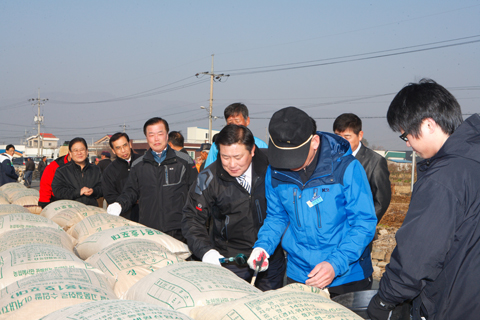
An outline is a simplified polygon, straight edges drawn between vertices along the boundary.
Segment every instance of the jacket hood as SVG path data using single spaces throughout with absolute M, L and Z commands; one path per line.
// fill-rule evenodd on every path
M 456 156 L 472 160 L 480 163 L 480 117 L 478 113 L 467 118 L 446 141 L 440 150 L 429 160 L 422 161 L 422 163 L 426 161 L 431 163 L 437 159 L 447 156 Z
M 317 131 L 317 133 L 321 139 L 320 152 L 321 157 L 325 155 L 325 153 L 329 153 L 333 161 L 334 161 L 346 155 L 352 154 L 350 143 L 348 141 L 337 135 L 332 133 L 322 132 Z

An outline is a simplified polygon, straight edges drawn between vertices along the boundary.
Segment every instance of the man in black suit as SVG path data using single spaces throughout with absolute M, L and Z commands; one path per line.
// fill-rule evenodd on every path
M 344 138 L 350 143 L 353 155 L 357 158 L 364 168 L 371 188 L 377 219 L 378 224 L 389 206 L 391 198 L 391 188 L 388 167 L 386 159 L 361 143 L 363 136 L 362 125 L 362 121 L 357 115 L 350 113 L 345 113 L 336 118 L 333 125 L 333 129 L 334 133 Z

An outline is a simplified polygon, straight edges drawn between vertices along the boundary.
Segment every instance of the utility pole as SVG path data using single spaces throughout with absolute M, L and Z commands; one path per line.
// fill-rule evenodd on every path
M 126 127 L 130 127 L 129 126 L 125 124 L 125 121 L 123 125 L 121 125 L 119 126 L 123 128 L 123 133 L 125 133 L 126 129 Z
M 49 99 L 40 99 L 40 91 L 38 88 L 38 96 L 36 99 L 32 99 L 27 100 L 33 103 L 30 104 L 39 106 L 38 107 L 38 111 L 37 116 L 34 116 L 34 121 L 38 126 L 37 132 L 38 130 L 37 144 L 38 148 L 37 149 L 37 156 L 41 156 L 40 152 L 41 134 L 41 125 L 43 122 L 43 114 L 41 117 L 40 112 L 40 107 L 46 103 Z M 43 153 L 43 138 L 42 140 L 42 155 Z
M 210 75 L 211 79 L 210 80 L 210 90 L 209 111 L 209 133 L 208 138 L 210 145 L 212 142 L 212 122 L 213 116 L 212 118 L 213 104 L 213 84 L 214 80 L 222 81 L 221 80 L 222 77 L 228 77 L 231 75 L 219 74 L 215 74 L 214 71 L 214 54 L 212 54 L 212 59 L 211 72 L 201 72 L 196 74 L 197 78 L 200 74 Z

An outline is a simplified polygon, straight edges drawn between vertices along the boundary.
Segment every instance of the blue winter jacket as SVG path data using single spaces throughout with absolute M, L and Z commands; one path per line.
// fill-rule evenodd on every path
M 317 264 L 324 261 L 328 262 L 334 267 L 335 277 L 330 286 L 336 286 L 364 279 L 372 274 L 373 270 L 368 245 L 374 237 L 377 221 L 371 192 L 365 172 L 360 162 L 353 157 L 348 141 L 336 135 L 323 132 L 316 132 L 320 137 L 319 155 L 316 169 L 306 184 L 302 183 L 298 172 L 276 169 L 269 166 L 265 179 L 267 203 L 267 216 L 254 247 L 260 247 L 272 254 L 281 239 L 284 250 L 288 253 L 287 276 L 294 280 L 304 283 L 308 279 L 308 275 Z

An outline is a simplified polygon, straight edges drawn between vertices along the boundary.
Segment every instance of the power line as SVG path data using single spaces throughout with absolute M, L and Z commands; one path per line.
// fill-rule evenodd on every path
M 290 70 L 337 64 L 357 61 L 368 60 L 392 56 L 402 55 L 407 54 L 425 51 L 435 50 L 443 48 L 452 47 L 480 42 L 480 39 L 477 40 L 473 40 L 461 42 L 460 43 L 448 44 L 426 48 L 402 51 L 403 52 L 379 54 L 367 57 L 360 57 L 367 55 L 376 54 L 376 52 L 366 53 L 342 57 L 323 59 L 301 62 L 291 63 L 280 65 L 276 65 L 260 67 L 256 67 L 239 69 L 234 69 L 239 71 L 244 70 L 265 69 L 267 70 L 247 71 L 235 73 L 236 72 L 230 72 L 231 75 L 245 75 Z M 339 59 L 344 59 L 344 60 L 310 64 L 297 66 L 299 64 L 303 64 L 318 61 L 324 61 L 337 60 Z M 461 39 L 480 37 L 479 35 L 468 37 L 451 40 L 447 40 L 444 42 L 449 42 Z M 399 49 L 391 49 L 380 51 L 378 52 L 387 52 L 401 50 Z M 288 66 L 291 65 L 290 67 L 286 67 L 274 68 L 277 66 Z M 348 57 L 358 57 L 360 58 L 345 59 Z M 412 47 L 425 46 L 425 45 L 412 46 Z

